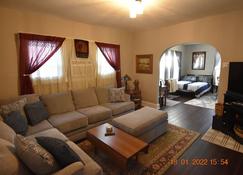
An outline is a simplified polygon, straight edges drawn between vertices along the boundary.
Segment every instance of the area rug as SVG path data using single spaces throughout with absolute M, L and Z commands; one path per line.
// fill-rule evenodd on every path
M 233 138 L 219 131 L 215 130 L 211 128 L 203 135 L 203 137 L 201 139 L 208 142 L 218 145 L 222 147 L 223 147 L 239 152 L 243 153 L 243 145 L 234 140 Z
M 138 160 L 133 159 L 129 162 L 128 167 L 128 174 L 131 175 L 139 174 L 148 175 L 160 175 L 164 173 L 171 165 L 171 161 L 179 158 L 183 153 L 198 137 L 199 133 L 186 129 L 178 127 L 174 125 L 169 124 L 167 132 L 151 143 L 149 150 L 147 154 L 142 152 L 138 155 Z M 112 160 L 107 157 L 102 151 L 98 151 L 96 155 L 94 152 L 94 148 L 91 143 L 87 140 L 86 140 L 78 144 L 81 148 L 99 164 L 103 169 L 105 175 L 113 175 L 120 174 L 119 170 L 112 161 Z
M 177 104 L 181 103 L 181 102 L 173 100 L 167 99 L 166 102 L 166 106 L 172 107 L 173 106 L 177 105 Z
M 215 106 L 216 100 L 215 96 L 211 94 L 206 94 L 208 95 L 205 95 L 199 98 L 195 98 L 184 103 L 185 104 L 196 106 L 204 108 L 215 109 Z

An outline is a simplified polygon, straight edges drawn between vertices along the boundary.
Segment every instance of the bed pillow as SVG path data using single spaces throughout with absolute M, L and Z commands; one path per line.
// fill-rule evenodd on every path
M 31 104 L 26 104 L 24 108 L 26 113 L 27 117 L 28 120 L 31 125 L 35 125 L 48 118 L 49 115 L 47 110 L 43 103 L 44 102 L 39 101 Z
M 14 112 L 10 112 L 7 116 L 4 117 L 4 122 L 8 125 L 18 134 L 25 135 L 28 129 L 28 126 L 26 118 L 22 116 L 20 112 L 18 111 L 12 111 Z
M 197 78 L 196 80 L 196 76 L 190 75 L 186 75 L 188 76 L 185 76 L 181 79 L 184 81 L 196 82 Z
M 206 82 L 210 84 L 211 84 L 212 78 L 212 76 L 208 75 L 201 75 L 197 76 L 197 81 L 200 82 Z
M 80 161 L 82 162 L 80 158 L 65 142 L 59 139 L 48 137 L 36 137 L 37 142 L 49 152 L 54 156 L 57 161 L 63 168 L 75 162 L 79 162 Z

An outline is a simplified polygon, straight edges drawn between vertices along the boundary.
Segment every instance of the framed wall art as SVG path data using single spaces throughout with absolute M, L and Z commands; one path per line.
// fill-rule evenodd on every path
M 151 54 L 148 54 L 144 55 L 136 55 L 136 73 L 143 73 L 152 74 L 153 72 L 153 55 Z
M 75 45 L 75 49 L 76 57 L 81 58 L 88 58 L 89 56 L 89 43 L 88 41 L 75 39 L 74 41 Z
M 199 52 L 193 52 L 192 55 L 192 70 L 205 70 L 206 56 L 206 51 L 201 51 Z

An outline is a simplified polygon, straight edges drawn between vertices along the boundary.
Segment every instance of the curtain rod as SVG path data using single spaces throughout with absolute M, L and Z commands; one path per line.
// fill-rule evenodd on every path
M 62 37 L 66 39 L 74 39 L 72 40 L 76 39 L 85 40 L 91 42 L 104 42 L 105 44 L 105 41 L 97 41 L 88 39 L 80 38 L 72 38 L 64 36 L 55 36 L 57 37 Z M 53 36 L 55 35 L 50 34 L 50 35 L 49 34 L 35 33 L 22 32 L 19 32 L 15 34 L 18 35 L 20 33 L 34 34 L 39 35 L 45 35 Z M 115 44 L 119 45 L 119 43 L 112 43 L 110 44 Z

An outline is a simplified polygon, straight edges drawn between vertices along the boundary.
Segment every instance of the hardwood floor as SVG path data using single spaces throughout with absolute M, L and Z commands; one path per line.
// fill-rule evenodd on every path
M 181 99 L 174 99 L 182 101 L 182 103 L 172 107 L 167 107 L 163 110 L 167 111 L 169 116 L 169 123 L 185 128 L 193 130 L 198 132 L 201 134 L 197 140 L 188 148 L 180 158 L 177 163 L 177 165 L 172 165 L 167 171 L 164 175 L 238 175 L 243 174 L 243 154 L 203 141 L 201 138 L 206 131 L 211 127 L 212 121 L 212 117 L 214 114 L 213 110 L 184 104 L 183 102 L 189 99 L 179 97 Z M 219 162 L 223 159 L 229 161 L 228 165 L 211 165 L 211 159 L 215 159 Z M 201 163 L 205 163 L 207 165 L 192 165 L 192 161 L 196 161 L 196 159 L 201 160 L 200 164 Z M 187 166 L 182 164 L 185 160 L 189 162 Z

